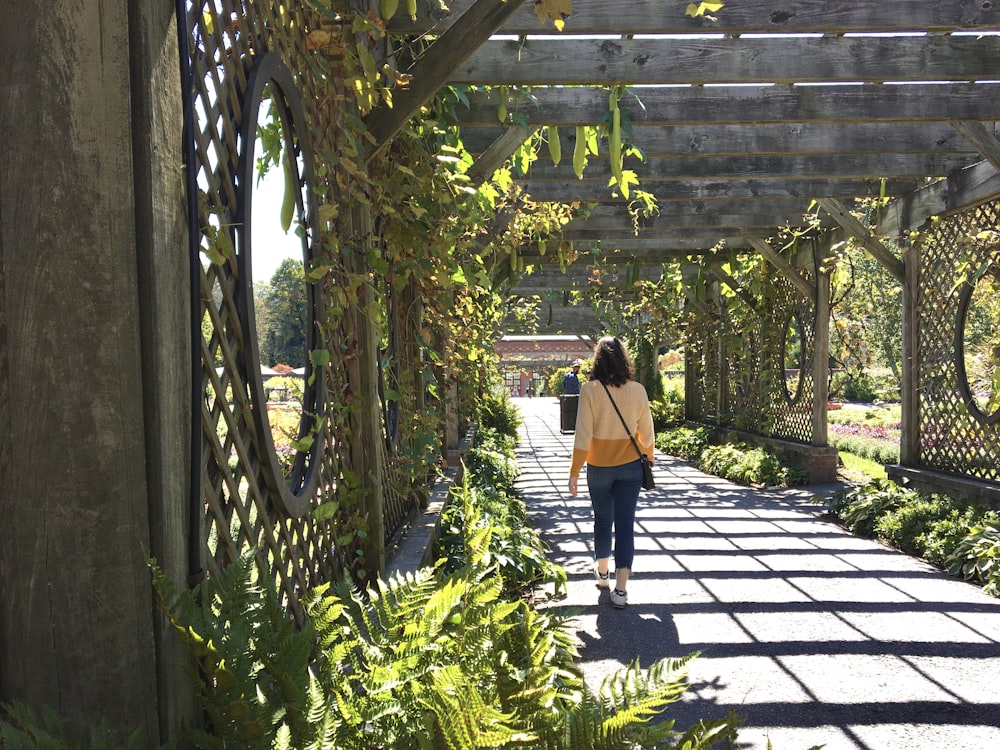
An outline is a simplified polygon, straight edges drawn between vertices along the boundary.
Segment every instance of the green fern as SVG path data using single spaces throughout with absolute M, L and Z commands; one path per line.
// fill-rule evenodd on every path
M 190 647 L 200 669 L 190 671 L 200 690 L 209 726 L 192 734 L 193 743 L 202 748 L 291 748 L 353 750 L 417 746 L 423 750 L 531 747 L 560 749 L 571 748 L 666 747 L 679 739 L 688 750 L 703 748 L 734 730 L 731 720 L 702 723 L 682 734 L 660 716 L 664 708 L 683 694 L 688 658 L 655 664 L 643 672 L 637 663 L 607 681 L 599 698 L 588 689 L 576 661 L 579 655 L 575 634 L 566 616 L 549 610 L 537 611 L 520 596 L 514 594 L 504 575 L 510 530 L 477 504 L 480 496 L 466 483 L 452 500 L 459 505 L 461 551 L 451 559 L 415 573 L 394 576 L 360 592 L 348 580 L 318 587 L 302 601 L 308 624 L 298 631 L 278 599 L 276 584 L 258 586 L 254 556 L 248 555 L 208 582 L 200 600 L 193 591 L 176 596 L 154 565 L 154 578 L 171 622 Z
M 141 731 L 137 730 L 124 740 L 118 737 L 107 722 L 101 722 L 97 727 L 90 729 L 80 729 L 70 726 L 54 711 L 48 708 L 38 713 L 19 701 L 0 705 L 7 720 L 0 720 L 0 748 L 7 750 L 140 750 L 145 747 Z

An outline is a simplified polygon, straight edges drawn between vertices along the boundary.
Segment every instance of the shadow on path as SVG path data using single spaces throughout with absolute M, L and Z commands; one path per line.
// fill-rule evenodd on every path
M 1000 601 L 917 560 L 872 541 L 856 538 L 828 519 L 811 497 L 831 495 L 836 486 L 751 490 L 704 474 L 675 459 L 659 455 L 656 462 L 657 489 L 642 495 L 637 516 L 636 557 L 626 610 L 612 609 L 606 592 L 597 591 L 592 576 L 591 512 L 583 477 L 580 497 L 569 497 L 566 487 L 573 435 L 559 433 L 558 402 L 550 398 L 517 400 L 525 421 L 516 455 L 522 472 L 518 485 L 534 523 L 569 577 L 568 597 L 552 606 L 575 609 L 583 670 L 595 690 L 607 675 L 638 657 L 643 667 L 660 658 L 703 652 L 691 667 L 689 691 L 667 714 L 684 728 L 700 719 L 723 716 L 733 707 L 745 720 L 738 747 L 750 749 L 799 750 L 821 744 L 828 750 L 994 750 L 1000 748 Z

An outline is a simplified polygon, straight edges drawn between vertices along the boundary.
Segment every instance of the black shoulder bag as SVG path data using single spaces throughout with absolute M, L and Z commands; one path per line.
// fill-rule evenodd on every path
M 655 488 L 655 483 L 651 466 L 647 457 L 641 450 L 626 423 L 606 384 L 602 384 L 633 445 L 638 452 L 643 472 L 643 478 L 642 485 L 643 489 L 649 490 Z

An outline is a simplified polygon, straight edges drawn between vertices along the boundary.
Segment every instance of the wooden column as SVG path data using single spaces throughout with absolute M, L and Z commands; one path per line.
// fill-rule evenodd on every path
M 357 355 L 349 361 L 348 372 L 350 391 L 358 406 L 351 414 L 352 429 L 350 433 L 350 467 L 362 480 L 362 507 L 360 511 L 369 521 L 368 537 L 365 541 L 365 566 L 369 582 L 385 570 L 386 557 L 384 508 L 386 479 L 385 472 L 385 449 L 382 433 L 382 412 L 378 388 L 380 367 L 377 333 L 366 311 L 374 302 L 374 295 L 370 284 L 364 284 L 350 311 Z M 366 256 L 374 235 L 370 206 L 362 205 L 351 211 L 352 235 L 363 239 L 363 252 L 354 253 L 355 272 L 368 272 Z
M 717 334 L 717 360 L 718 368 L 715 397 L 716 424 L 723 425 L 723 418 L 727 404 L 727 380 L 728 372 L 725 342 L 729 324 L 727 313 L 723 305 L 720 286 L 718 282 L 713 282 L 711 287 L 719 315 L 719 322 Z
M 136 170 L 136 159 L 153 158 L 151 135 L 150 109 L 132 101 L 163 61 L 149 57 L 139 66 L 131 59 L 177 46 L 168 31 L 171 8 L 150 1 L 54 2 L 5 4 L 0 39 L 0 141 L 8 157 L 0 168 L 0 368 L 0 578 L 0 701 L 22 701 L 37 709 L 49 706 L 70 723 L 94 726 L 102 718 L 119 730 L 143 729 L 147 746 L 160 745 L 153 594 L 145 557 L 151 546 L 150 521 L 149 422 L 172 407 L 164 389 L 176 372 L 163 373 L 161 404 L 147 403 L 154 393 L 144 384 L 142 299 L 137 266 L 137 244 L 153 233 L 136 225 L 150 218 L 158 177 L 149 163 Z M 174 173 L 159 184 L 176 184 L 180 167 L 175 144 L 157 166 Z M 157 124 L 174 145 L 180 138 L 174 119 Z M 175 193 L 159 227 L 172 226 L 170 215 L 183 200 Z M 169 477 L 183 489 L 185 475 Z M 160 38 L 132 38 L 141 33 L 157 34 Z M 162 462 L 183 467 L 184 458 Z
M 826 446 L 828 442 L 829 359 L 830 283 L 830 275 L 819 272 L 817 262 L 816 277 L 816 295 L 814 331 L 813 391 L 814 395 L 812 414 L 812 446 Z
M 919 446 L 920 428 L 919 380 L 920 374 L 920 316 L 919 312 L 920 248 L 918 244 L 903 252 L 904 278 L 902 286 L 903 300 L 902 333 L 901 420 L 900 464 L 904 466 L 919 466 L 920 454 Z

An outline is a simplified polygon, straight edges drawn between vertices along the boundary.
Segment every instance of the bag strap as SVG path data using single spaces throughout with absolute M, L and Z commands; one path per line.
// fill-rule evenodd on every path
M 615 401 L 611 395 L 607 385 L 602 382 L 601 383 L 607 394 L 633 445 L 637 451 L 641 459 L 645 457 L 628 427 L 626 422 Z

